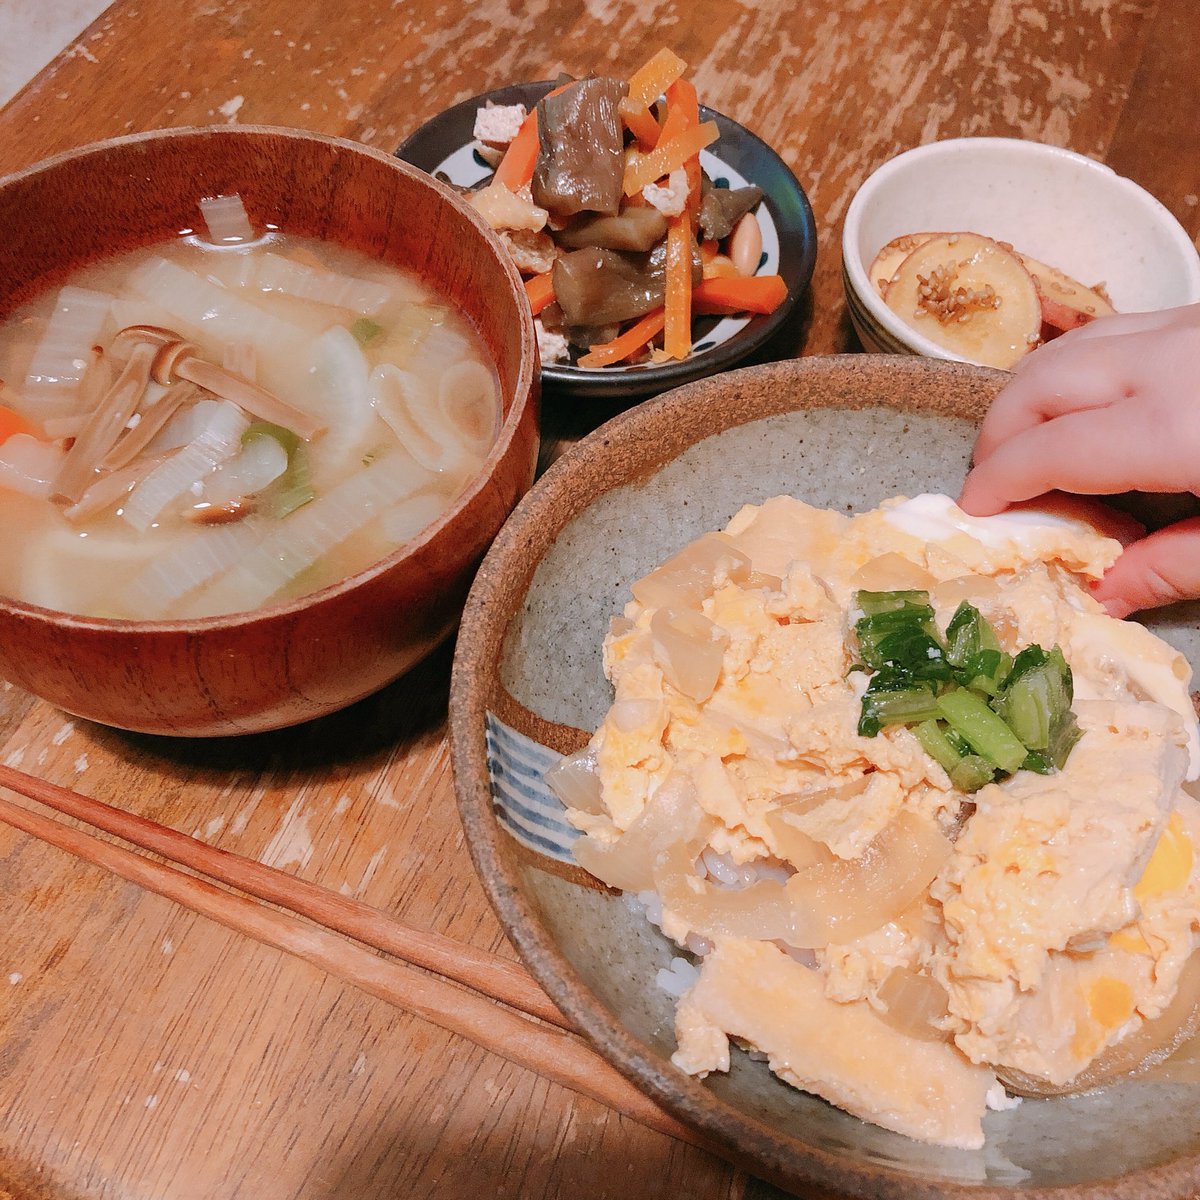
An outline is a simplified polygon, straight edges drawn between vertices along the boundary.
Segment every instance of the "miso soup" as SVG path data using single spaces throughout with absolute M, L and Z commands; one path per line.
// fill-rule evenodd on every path
M 140 620 L 191 618 L 247 610 L 305 595 L 366 568 L 416 537 L 478 473 L 498 434 L 501 412 L 499 381 L 480 338 L 463 317 L 414 276 L 343 247 L 270 230 L 256 237 L 236 197 L 205 203 L 211 229 L 86 267 L 60 287 L 13 313 L 0 324 L 0 591 L 22 601 L 81 615 Z

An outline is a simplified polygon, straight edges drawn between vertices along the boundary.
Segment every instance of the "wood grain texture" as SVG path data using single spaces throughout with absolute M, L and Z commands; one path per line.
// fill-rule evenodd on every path
M 839 278 L 841 219 L 858 183 L 883 160 L 915 143 L 964 134 L 1012 134 L 1059 143 L 1106 160 L 1159 196 L 1194 237 L 1198 233 L 1195 26 L 1192 0 L 852 0 L 844 4 L 758 0 L 538 0 L 409 0 L 394 7 L 362 0 L 119 0 L 0 113 L 0 172 L 89 141 L 162 126 L 260 121 L 346 135 L 387 151 L 439 108 L 505 82 L 597 69 L 626 73 L 666 42 L 692 64 L 702 98 L 765 137 L 797 173 L 816 212 L 821 245 L 811 299 L 769 352 L 781 356 L 853 349 Z M 766 1191 L 702 1151 L 670 1141 L 278 953 L 254 944 L 9 833 L 0 833 L 0 917 L 8 930 L 0 960 L 0 1197 L 162 1200 L 498 1196 L 552 1199 L 766 1196 Z M 11 687 L 0 687 L 0 759 L 373 903 L 476 946 L 512 956 L 471 872 L 455 813 L 443 729 L 450 649 L 446 648 L 375 698 L 304 729 L 204 744 L 121 734 L 71 720 Z M 546 402 L 547 457 L 614 410 L 557 406 Z

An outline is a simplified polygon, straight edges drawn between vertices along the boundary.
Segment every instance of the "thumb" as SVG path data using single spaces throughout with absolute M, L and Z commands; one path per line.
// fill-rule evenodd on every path
M 1104 603 L 1111 615 L 1122 618 L 1135 611 L 1200 597 L 1200 518 L 1190 518 L 1160 530 L 1128 546 L 1107 574 L 1091 591 L 1094 598 Z

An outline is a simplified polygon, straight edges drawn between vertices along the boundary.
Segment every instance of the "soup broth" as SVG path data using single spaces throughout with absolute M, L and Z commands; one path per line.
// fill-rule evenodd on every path
M 9 315 L 0 330 L 0 594 L 79 615 L 140 620 L 192 618 L 247 610 L 308 594 L 372 565 L 421 533 L 479 471 L 499 432 L 501 389 L 481 340 L 465 319 L 414 276 L 343 247 L 271 230 L 257 238 L 233 197 L 209 229 L 87 267 L 58 288 Z

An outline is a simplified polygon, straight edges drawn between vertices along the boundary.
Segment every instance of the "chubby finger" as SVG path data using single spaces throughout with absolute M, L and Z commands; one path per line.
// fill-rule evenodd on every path
M 1062 415 L 1108 405 L 1124 395 L 1126 384 L 1123 372 L 1116 372 L 1107 355 L 1083 357 L 1082 361 L 1050 359 L 1030 363 L 999 393 L 985 417 L 971 454 L 976 465 L 986 460 L 1000 446 L 1024 432 Z M 1031 355 L 1031 361 L 1044 351 L 1040 350 Z
M 1152 490 L 1178 490 L 1170 479 L 1160 479 L 1164 464 L 1153 446 L 1148 445 L 1129 409 L 1118 404 L 1065 415 L 1028 429 L 1005 441 L 972 469 L 964 482 L 959 505 L 973 516 L 994 515 L 1013 503 L 1028 500 L 1055 489 L 1085 495 L 1109 495 L 1135 489 Z
M 1093 596 L 1103 603 L 1113 616 L 1124 617 L 1133 612 L 1189 599 L 1200 598 L 1200 518 L 1191 518 L 1153 533 L 1128 547 L 1105 576 L 1093 589 Z

